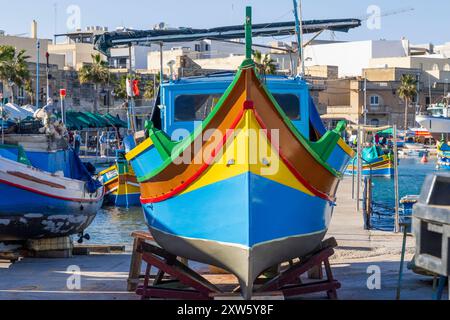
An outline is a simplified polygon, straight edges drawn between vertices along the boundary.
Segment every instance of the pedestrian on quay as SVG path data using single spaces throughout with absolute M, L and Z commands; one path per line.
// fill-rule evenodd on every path
M 77 156 L 80 154 L 81 140 L 81 136 L 78 131 L 75 131 L 74 134 L 73 138 L 74 144 L 74 151 Z
M 100 148 L 100 153 L 102 158 L 106 158 L 107 156 L 107 137 L 106 132 L 102 132 L 102 133 L 99 140 Z

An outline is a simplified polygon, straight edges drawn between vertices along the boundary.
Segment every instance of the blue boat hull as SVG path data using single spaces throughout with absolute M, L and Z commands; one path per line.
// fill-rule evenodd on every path
M 140 198 L 140 193 L 136 194 L 118 195 L 113 194 L 109 194 L 105 196 L 105 199 L 104 204 L 107 205 L 114 205 L 112 206 L 127 208 L 139 206 L 141 205 Z
M 98 210 L 101 206 L 102 202 L 83 203 L 74 202 L 56 199 L 0 183 L 0 218 L 0 240 L 5 241 L 17 241 L 21 240 L 63 237 L 80 233 L 88 227 L 94 219 Z
M 251 292 L 254 281 L 262 272 L 280 262 L 303 256 L 315 250 L 324 238 L 331 220 L 334 205 L 324 200 L 304 193 L 252 173 L 248 173 L 210 185 L 188 193 L 179 195 L 164 202 L 144 205 L 145 218 L 156 241 L 170 252 L 176 255 L 223 268 L 238 276 L 243 286 Z

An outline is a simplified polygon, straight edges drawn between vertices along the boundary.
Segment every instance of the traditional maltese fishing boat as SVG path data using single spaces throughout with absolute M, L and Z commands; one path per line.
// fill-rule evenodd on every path
M 306 255 L 319 247 L 328 229 L 335 203 L 335 195 L 344 170 L 354 154 L 341 138 L 346 123 L 340 123 L 335 131 L 326 132 L 310 97 L 306 82 L 299 78 L 267 77 L 267 86 L 258 74 L 251 56 L 251 19 L 248 11 L 247 26 L 247 56 L 231 83 L 221 76 L 181 80 L 164 84 L 160 112 L 164 131 L 154 127 L 153 123 L 147 123 L 149 138 L 126 155 L 141 185 L 141 200 L 150 230 L 157 242 L 166 250 L 178 256 L 220 267 L 236 275 L 240 282 L 243 296 L 251 299 L 255 279 L 267 269 L 285 261 Z M 192 132 L 186 135 L 182 129 L 192 125 Z M 204 120 L 196 128 L 194 120 Z
M 118 151 L 116 159 L 116 163 L 109 168 L 99 173 L 99 178 L 105 188 L 105 205 L 113 205 L 117 207 L 123 207 L 127 208 L 140 205 L 140 187 L 132 168 L 125 158 L 125 151 Z
M 439 169 L 450 170 L 450 145 L 444 141 L 441 141 L 438 145 L 438 162 L 437 166 Z
M 51 144 L 47 144 L 45 135 L 32 136 L 14 137 L 23 140 L 28 140 L 25 144 L 33 148 L 26 151 L 19 145 L 0 145 L 0 240 L 7 241 L 63 237 L 82 233 L 92 222 L 103 202 L 104 190 L 100 183 L 92 178 L 84 165 L 71 149 L 48 150 Z M 41 150 L 40 145 L 45 145 L 45 150 Z
M 383 177 L 392 177 L 395 173 L 395 167 L 394 158 L 391 153 L 386 153 L 378 146 L 371 146 L 373 147 L 365 148 L 362 152 L 362 176 Z M 350 175 L 357 174 L 358 170 L 358 160 L 356 156 L 351 162 L 346 171 L 346 175 Z

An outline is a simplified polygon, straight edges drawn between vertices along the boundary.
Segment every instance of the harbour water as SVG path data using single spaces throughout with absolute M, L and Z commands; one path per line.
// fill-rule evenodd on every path
M 141 207 L 136 207 L 128 209 L 117 208 L 113 207 L 105 207 L 99 211 L 96 218 L 91 226 L 85 231 L 90 235 L 91 239 L 88 243 L 99 244 L 123 244 L 127 245 L 127 249 L 130 249 L 132 245 L 131 233 L 135 231 L 147 230 Z
M 372 227 L 379 230 L 388 231 L 393 231 L 394 227 L 395 203 L 394 179 L 384 178 L 374 178 L 373 184 L 374 184 L 373 190 L 374 206 L 373 204 L 374 214 L 372 220 Z M 427 175 L 431 174 L 436 171 L 436 160 L 432 159 L 426 164 L 421 163 L 420 158 L 415 158 L 401 159 L 399 169 L 399 191 L 400 199 L 405 196 L 410 195 L 416 195 L 420 194 L 424 182 Z M 406 217 L 403 221 L 408 222 L 407 216 L 411 214 L 411 212 L 406 212 Z
M 128 209 L 123 209 L 112 207 L 106 207 L 99 211 L 94 222 L 86 232 L 91 236 L 90 243 L 101 244 L 125 244 L 128 246 L 132 246 L 131 232 L 141 230 L 146 230 L 146 226 L 141 208 L 137 207 Z M 386 231 L 392 231 L 394 227 L 394 209 L 395 204 L 394 191 L 394 180 L 386 178 L 374 178 L 374 212 L 372 223 L 373 228 Z M 422 164 L 419 158 L 411 158 L 407 159 L 402 159 L 399 170 L 400 197 L 411 195 L 420 194 L 421 188 L 426 176 L 435 171 L 436 162 L 432 159 L 426 164 Z

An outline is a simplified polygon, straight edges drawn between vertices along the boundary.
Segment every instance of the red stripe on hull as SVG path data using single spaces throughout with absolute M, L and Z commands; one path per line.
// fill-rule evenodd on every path
M 89 203 L 98 202 L 104 195 L 105 188 L 102 188 L 102 193 L 98 198 L 94 199 L 79 199 L 62 197 L 50 194 L 33 189 L 25 186 L 16 184 L 11 182 L 0 179 L 0 183 L 1 183 L 14 187 L 34 193 L 44 196 L 60 200 L 67 201 L 83 203 Z

